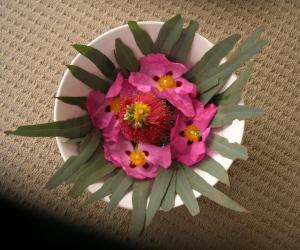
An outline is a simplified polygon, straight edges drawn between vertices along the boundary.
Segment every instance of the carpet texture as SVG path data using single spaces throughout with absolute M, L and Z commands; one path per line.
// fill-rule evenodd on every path
M 261 119 L 247 122 L 243 143 L 249 147 L 249 161 L 235 161 L 229 171 L 231 178 L 231 188 L 226 188 L 221 184 L 217 184 L 218 188 L 250 210 L 251 214 L 242 214 L 230 211 L 203 198 L 198 199 L 201 209 L 201 214 L 193 218 L 184 207 L 177 208 L 168 213 L 160 212 L 138 242 L 142 246 L 149 248 L 174 248 L 178 249 L 205 248 L 258 249 L 300 249 L 300 243 L 300 115 L 299 111 L 300 51 L 300 1 L 262 1 L 256 0 L 228 1 L 132 0 L 115 1 L 111 0 L 92 1 L 84 0 L 76 1 L 10 0 L 1 0 L 0 5 L 1 46 L 0 73 L 0 130 L 15 128 L 19 125 L 50 121 L 53 115 L 54 96 L 65 68 L 64 64 L 68 64 L 77 53 L 69 46 L 74 43 L 87 43 L 107 30 L 123 24 L 128 20 L 165 20 L 178 13 L 182 13 L 185 19 L 194 19 L 200 22 L 199 33 L 214 43 L 233 33 L 240 33 L 245 36 L 261 25 L 266 28 L 263 37 L 270 42 L 254 60 L 254 71 L 250 82 L 243 93 L 247 104 L 264 108 L 266 115 Z M 9 137 L 0 132 L 0 193 L 18 201 L 33 209 L 41 209 L 80 226 L 91 229 L 96 232 L 101 229 L 112 235 L 126 240 L 130 223 L 130 211 L 117 208 L 110 215 L 104 212 L 105 202 L 99 202 L 90 206 L 81 206 L 85 197 L 75 200 L 67 196 L 69 187 L 65 186 L 51 191 L 44 190 L 44 186 L 48 179 L 63 162 L 54 139 Z

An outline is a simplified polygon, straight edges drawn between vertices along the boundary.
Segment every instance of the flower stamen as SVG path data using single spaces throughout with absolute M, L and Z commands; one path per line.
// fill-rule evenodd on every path
M 201 137 L 201 132 L 197 127 L 195 124 L 189 124 L 191 125 L 187 125 L 184 131 L 184 136 L 188 141 L 193 142 L 198 141 Z
M 136 150 L 131 151 L 129 158 L 130 157 L 131 164 L 137 166 L 143 166 L 147 163 L 146 161 L 146 157 L 144 152 L 139 150 L 138 150 L 134 149 Z
M 167 88 L 172 88 L 176 87 L 176 83 L 171 75 L 165 75 L 161 77 L 160 78 L 158 81 L 158 90 L 161 91 L 165 90 Z

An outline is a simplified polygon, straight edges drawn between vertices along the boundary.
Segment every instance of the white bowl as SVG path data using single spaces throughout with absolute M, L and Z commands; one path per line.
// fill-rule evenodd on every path
M 113 29 L 101 35 L 91 42 L 89 45 L 98 49 L 111 59 L 113 63 L 117 65 L 115 60 L 113 51 L 116 38 L 121 38 L 123 42 L 131 47 L 138 59 L 142 56 L 142 55 L 136 44 L 127 24 Z M 57 96 L 87 96 L 90 89 L 74 77 L 72 75 L 69 70 L 66 70 L 61 81 L 58 89 Z M 200 59 L 213 45 L 213 44 L 197 33 L 187 60 L 185 64 L 190 67 Z M 54 114 L 54 120 L 57 121 L 80 116 L 86 113 L 78 107 L 66 104 L 56 99 L 55 101 Z M 226 138 L 231 142 L 241 143 L 244 131 L 244 121 L 236 120 L 230 125 L 216 133 Z M 57 145 L 65 162 L 71 155 L 75 155 L 79 152 L 75 145 L 64 143 L 67 139 L 56 137 Z M 78 54 L 71 63 L 81 67 L 90 72 L 105 78 L 95 65 L 82 55 Z M 159 22 L 150 21 L 148 22 L 139 22 L 139 25 L 148 32 L 153 40 L 155 40 L 163 23 Z M 208 152 L 209 155 L 223 166 L 227 170 L 228 170 L 233 161 L 214 152 Z M 217 179 L 209 174 L 198 169 L 194 170 L 211 185 L 215 185 L 218 181 Z M 132 192 L 130 192 L 120 201 L 119 206 L 128 209 L 132 209 L 132 201 L 131 203 Z M 93 193 L 99 189 L 102 185 L 102 182 L 88 186 L 88 190 Z M 236 79 L 236 75 L 232 75 L 224 88 L 228 87 Z M 175 201 L 175 207 L 182 205 L 183 203 L 178 194 Z M 194 191 L 197 198 L 202 194 L 195 191 Z M 109 201 L 108 196 L 104 200 Z

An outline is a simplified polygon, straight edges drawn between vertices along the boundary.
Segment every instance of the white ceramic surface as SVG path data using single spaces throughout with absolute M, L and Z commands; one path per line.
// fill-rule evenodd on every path
M 142 56 L 127 25 L 124 25 L 113 29 L 101 35 L 91 42 L 89 45 L 100 50 L 112 60 L 116 64 L 113 52 L 114 48 L 114 42 L 116 38 L 121 38 L 123 42 L 131 47 L 138 58 Z M 87 87 L 74 77 L 72 75 L 69 70 L 66 70 L 61 81 L 57 92 L 57 96 L 86 96 L 90 89 Z M 186 65 L 190 67 L 203 56 L 205 52 L 211 48 L 213 44 L 199 34 L 196 34 Z M 56 99 L 55 101 L 54 114 L 54 120 L 57 121 L 84 115 L 86 113 L 77 107 L 66 104 Z M 231 125 L 216 132 L 226 138 L 231 142 L 241 143 L 244 130 L 244 121 L 235 120 Z M 71 63 L 79 66 L 90 72 L 105 78 L 95 65 L 82 55 L 78 54 Z M 75 155 L 78 153 L 77 148 L 75 145 L 64 143 L 67 140 L 63 138 L 56 138 L 60 152 L 64 160 L 68 159 L 71 155 Z M 162 22 L 139 22 L 142 28 L 146 30 L 149 33 L 153 40 L 155 40 L 162 24 Z M 219 162 L 227 171 L 233 161 L 218 154 L 213 152 L 209 152 L 207 153 Z M 132 209 L 131 196 L 133 192 L 130 192 L 120 201 L 119 206 L 127 209 Z M 200 175 L 211 185 L 215 185 L 218 180 L 209 174 L 198 169 L 195 171 Z M 101 187 L 103 183 L 98 183 L 89 186 L 88 190 L 93 193 Z M 237 77 L 233 74 L 224 88 L 228 87 Z M 183 204 L 178 194 L 175 201 L 175 206 L 179 206 Z M 195 191 L 196 196 L 199 197 L 201 194 Z M 107 201 L 110 199 L 106 198 L 104 199 Z

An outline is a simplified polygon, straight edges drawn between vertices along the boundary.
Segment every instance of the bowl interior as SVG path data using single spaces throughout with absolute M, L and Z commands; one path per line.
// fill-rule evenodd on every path
M 113 29 L 101 35 L 91 42 L 89 45 L 100 50 L 116 64 L 113 51 L 114 51 L 114 42 L 116 38 L 121 38 L 124 43 L 131 47 L 138 59 L 142 56 L 127 25 L 124 25 Z M 69 70 L 66 70 L 59 86 L 57 96 L 87 96 L 90 89 L 74 77 L 72 75 Z M 187 60 L 185 64 L 190 67 L 200 59 L 213 45 L 213 44 L 199 34 L 196 34 Z M 66 104 L 56 99 L 55 101 L 54 114 L 54 120 L 57 121 L 80 116 L 86 114 L 85 112 L 78 107 Z M 241 143 L 244 130 L 244 121 L 235 120 L 232 124 L 222 129 L 223 130 L 213 131 L 226 138 L 231 142 Z M 66 139 L 57 137 L 56 140 L 61 154 L 64 160 L 68 159 L 72 155 L 76 155 L 78 152 L 76 145 L 69 144 L 65 143 Z M 105 78 L 95 65 L 83 56 L 78 54 L 71 63 L 81 67 L 90 72 Z M 139 22 L 142 28 L 148 32 L 153 40 L 155 40 L 163 23 L 161 22 Z M 233 161 L 214 152 L 208 152 L 209 155 L 223 166 L 227 171 Z M 128 209 L 132 209 L 131 197 L 132 193 L 130 190 L 120 202 L 118 206 Z M 215 185 L 218 180 L 214 177 L 203 171 L 196 169 L 195 171 L 211 185 Z M 102 185 L 102 183 L 96 183 L 88 187 L 88 190 L 93 193 L 99 189 Z M 233 74 L 228 81 L 224 88 L 228 87 L 237 78 Z M 183 204 L 178 194 L 175 201 L 175 206 L 179 206 Z M 195 196 L 199 197 L 201 194 L 195 191 Z M 104 199 L 108 201 L 109 197 Z

